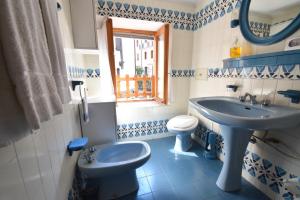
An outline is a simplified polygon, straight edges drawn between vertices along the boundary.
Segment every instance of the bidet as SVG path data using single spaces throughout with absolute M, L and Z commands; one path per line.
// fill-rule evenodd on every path
M 98 192 L 98 198 L 102 200 L 111 199 L 115 199 L 128 194 L 137 190 L 139 186 L 138 183 L 136 173 L 136 169 L 146 163 L 149 159 L 151 154 L 151 150 L 149 145 L 145 142 L 139 141 L 134 141 L 130 142 L 118 142 L 109 144 L 97 145 L 92 148 L 87 149 L 81 153 L 78 161 L 78 165 L 79 169 L 84 176 L 88 180 L 93 180 L 99 185 L 96 185 L 100 188 Z

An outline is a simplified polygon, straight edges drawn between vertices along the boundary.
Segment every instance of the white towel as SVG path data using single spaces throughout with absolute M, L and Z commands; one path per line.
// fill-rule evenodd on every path
M 16 97 L 18 101 L 12 99 L 9 103 L 13 102 L 23 110 L 30 129 L 39 129 L 41 123 L 50 119 L 55 115 L 63 112 L 62 103 L 67 103 L 70 99 L 70 94 L 68 86 L 65 64 L 56 11 L 56 1 L 50 0 L 28 0 L 24 1 L 0 0 L 0 43 L 2 51 L 0 58 L 4 64 L 0 66 L 2 71 L 6 71 L 9 78 L 0 80 L 0 85 L 11 85 L 11 87 L 6 87 L 6 91 L 1 92 L 2 95 L 13 93 L 8 90 L 13 90 L 14 95 L 10 95 L 11 98 Z M 7 103 L 10 100 L 6 98 Z M 5 103 L 0 106 L 6 106 Z M 0 130 L 1 134 L 4 131 Z
M 84 88 L 84 96 L 80 98 L 82 98 L 83 117 L 84 122 L 87 122 L 85 123 L 89 122 L 89 116 L 88 105 L 86 92 L 86 88 Z M 81 87 L 80 90 L 81 92 Z

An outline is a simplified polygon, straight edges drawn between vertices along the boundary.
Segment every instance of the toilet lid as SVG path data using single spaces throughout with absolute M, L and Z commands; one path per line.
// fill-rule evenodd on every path
M 198 123 L 198 119 L 196 117 L 192 116 L 185 115 L 181 115 L 173 118 L 168 122 L 168 127 L 178 129 L 188 129 L 197 125 Z

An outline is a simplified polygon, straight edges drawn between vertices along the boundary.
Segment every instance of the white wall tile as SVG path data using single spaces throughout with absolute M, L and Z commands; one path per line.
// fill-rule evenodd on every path
M 7 200 L 28 200 L 27 194 L 22 177 L 15 150 L 14 149 L 13 145 L 11 145 L 6 147 L 0 148 L 0 199 Z
M 222 60 L 228 58 L 229 58 L 229 51 L 235 38 L 238 37 L 242 47 L 252 48 L 253 54 L 280 51 L 284 50 L 282 44 L 279 45 L 263 46 L 250 45 L 243 37 L 238 29 L 231 29 L 229 24 L 231 19 L 230 13 L 226 15 L 194 32 L 193 60 L 193 64 L 195 67 L 206 68 L 218 68 L 222 67 Z M 263 99 L 261 95 L 269 91 L 274 91 L 269 98 L 273 103 L 298 108 L 300 104 L 294 104 L 290 103 L 290 100 L 276 93 L 277 91 L 291 89 L 300 90 L 300 80 L 293 80 L 279 79 L 281 80 L 270 79 L 266 80 L 262 79 L 243 79 L 239 81 L 241 87 L 240 87 L 238 92 L 234 94 L 224 90 L 226 84 L 233 84 L 236 80 L 233 78 L 228 78 L 224 82 L 223 78 L 208 78 L 208 81 L 203 80 L 199 81 L 191 79 L 190 84 L 190 98 L 209 96 L 234 96 L 243 95 L 247 92 L 257 95 L 259 101 Z M 300 174 L 299 168 L 300 164 L 299 162 L 282 155 L 273 149 L 271 149 L 264 145 L 259 146 L 257 145 L 249 145 L 252 151 L 262 155 L 265 158 L 276 159 L 272 162 L 296 174 Z M 274 131 L 270 132 L 269 136 L 274 137 L 280 140 L 289 148 L 299 152 L 298 144 L 300 143 L 299 134 L 299 128 L 293 128 L 291 129 Z M 189 107 L 189 112 L 198 117 L 203 125 L 218 132 L 219 130 L 216 124 L 210 122 L 191 107 Z M 277 196 L 267 187 L 261 187 L 261 189 L 271 197 Z M 254 179 L 248 176 L 246 171 L 245 177 L 258 187 L 261 185 Z M 199 2 L 199 5 L 206 5 L 211 2 L 208 0 Z
M 282 95 L 276 93 L 279 91 L 282 91 L 287 90 L 293 88 L 293 81 L 289 80 L 279 80 L 277 85 L 274 101 L 275 104 L 280 105 L 288 106 L 290 102 L 290 100 Z
M 51 120 L 42 124 L 41 129 L 7 147 L 0 148 L 0 199 L 7 200 L 66 200 L 68 191 L 71 187 L 77 160 L 79 153 L 75 152 L 71 158 L 66 153 L 66 146 L 70 140 L 80 136 L 80 129 L 78 120 L 77 105 L 65 105 L 64 114 L 55 117 Z
M 38 161 L 42 183 L 45 194 L 47 200 L 54 200 L 56 191 L 55 189 L 54 176 L 50 159 L 50 156 L 47 147 L 46 140 L 44 134 L 44 127 L 42 124 L 41 130 L 33 136 L 33 138 L 36 154 Z
M 28 195 L 30 199 L 31 200 L 44 200 L 45 198 L 44 190 L 43 190 L 39 167 L 38 164 L 37 159 L 34 148 L 32 137 L 30 134 L 28 137 L 22 139 L 14 144 L 15 149 L 17 154 L 17 156 L 25 186 Z
M 257 96 L 257 100 L 260 101 L 262 100 L 262 98 L 263 84 L 264 80 L 260 79 L 259 80 L 253 79 L 251 81 L 251 91 L 250 93 Z
M 264 99 L 266 98 L 272 102 L 270 103 L 274 103 L 275 99 L 275 95 L 278 82 L 278 80 L 274 79 L 266 79 L 265 81 L 264 79 L 263 85 L 262 98 Z
M 241 93 L 240 91 L 241 95 L 246 95 L 244 94 L 248 92 L 248 93 L 252 91 L 252 86 L 251 79 L 243 79 L 242 85 L 240 86 L 241 88 Z

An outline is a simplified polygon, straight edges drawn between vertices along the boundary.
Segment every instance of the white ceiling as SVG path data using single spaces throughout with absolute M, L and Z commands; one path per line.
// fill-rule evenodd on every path
M 273 12 L 275 12 L 283 8 L 288 8 L 294 5 L 299 4 L 300 4 L 300 0 L 252 0 L 250 6 L 250 10 L 258 13 L 265 14 L 270 14 Z
M 155 31 L 157 31 L 163 24 L 164 23 L 158 22 L 147 21 L 142 20 L 130 19 L 125 18 L 111 17 L 113 21 L 113 28 L 122 28 L 138 30 Z

